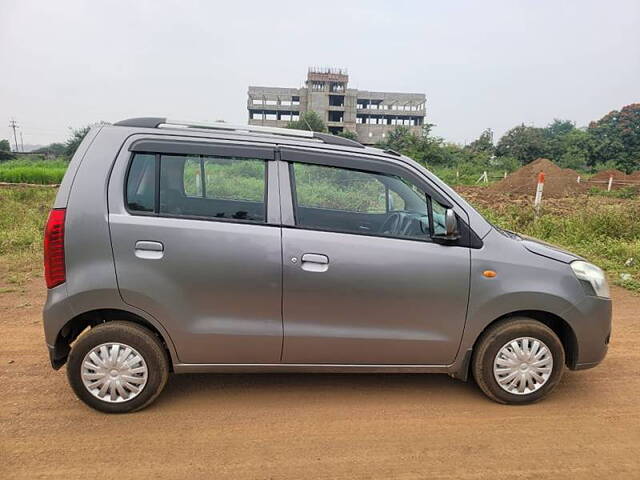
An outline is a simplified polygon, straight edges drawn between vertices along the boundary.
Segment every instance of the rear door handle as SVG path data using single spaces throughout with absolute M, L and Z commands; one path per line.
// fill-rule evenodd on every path
M 137 241 L 135 245 L 135 253 L 136 257 L 143 259 L 159 259 L 163 257 L 164 250 L 164 246 L 161 242 L 153 241 Z
M 329 267 L 329 259 L 326 255 L 320 254 L 316 254 L 308 253 L 302 255 L 301 260 L 301 268 L 306 271 L 313 272 L 326 272 Z

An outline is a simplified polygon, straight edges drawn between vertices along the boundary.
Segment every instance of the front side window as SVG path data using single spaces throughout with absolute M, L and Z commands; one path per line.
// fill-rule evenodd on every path
M 292 163 L 294 187 L 296 225 L 307 228 L 342 232 L 427 240 L 431 238 L 430 214 L 431 201 L 424 191 L 410 182 L 398 176 L 326 166 Z
M 297 203 L 298 207 L 307 207 L 325 209 L 350 211 L 356 213 L 383 213 L 385 209 L 385 186 L 375 175 L 359 171 L 322 166 L 296 163 L 294 167 L 296 182 Z
M 133 213 L 146 213 L 159 215 L 204 218 L 231 219 L 254 222 L 266 222 L 266 161 L 257 159 L 195 155 L 135 154 L 131 162 L 126 185 L 126 202 L 129 211 Z

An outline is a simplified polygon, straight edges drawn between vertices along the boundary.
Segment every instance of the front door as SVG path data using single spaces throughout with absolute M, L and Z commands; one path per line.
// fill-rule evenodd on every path
M 166 148 L 173 153 L 153 152 L 137 152 L 133 155 L 126 180 L 125 209 L 120 211 L 114 203 L 109 218 L 118 283 L 123 300 L 155 317 L 169 332 L 181 363 L 198 364 L 225 363 L 276 363 L 280 361 L 282 341 L 281 298 L 281 241 L 278 220 L 268 222 L 268 215 L 279 212 L 276 182 L 267 186 L 267 171 L 274 166 L 272 148 L 215 148 L 178 142 Z M 123 201 L 114 196 L 112 202 Z M 182 146 L 187 153 L 179 153 Z
M 464 327 L 469 287 L 470 252 L 467 247 L 434 243 L 430 237 L 442 227 L 444 207 L 410 178 L 376 171 L 364 161 L 358 169 L 344 168 L 319 164 L 317 155 L 312 155 L 314 163 L 304 164 L 305 156 L 297 152 L 294 162 L 280 168 L 282 178 L 290 177 L 293 214 L 290 228 L 283 228 L 283 307 L 284 337 L 283 362 L 297 364 L 335 364 L 440 365 L 452 363 L 455 358 Z M 283 221 L 287 206 L 283 200 Z

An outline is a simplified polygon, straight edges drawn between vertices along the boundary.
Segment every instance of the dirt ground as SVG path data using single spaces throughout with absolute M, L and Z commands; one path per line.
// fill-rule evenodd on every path
M 439 375 L 195 375 L 172 376 L 164 392 L 150 408 L 138 413 L 112 417 L 90 410 L 76 399 L 67 385 L 64 369 L 56 372 L 48 366 L 40 315 L 44 294 L 41 277 L 22 289 L 4 285 L 0 291 L 0 478 L 96 478 L 122 476 L 126 478 L 295 479 L 325 478 L 330 479 L 378 478 L 395 479 L 600 478 L 640 478 L 640 297 L 614 287 L 614 332 L 610 353 L 601 367 L 583 372 L 567 372 L 555 393 L 543 403 L 524 407 L 506 407 L 489 402 L 474 386 Z

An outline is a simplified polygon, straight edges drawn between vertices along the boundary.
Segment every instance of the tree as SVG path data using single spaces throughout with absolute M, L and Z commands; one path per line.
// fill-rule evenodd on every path
M 387 139 L 385 141 L 379 142 L 378 147 L 385 149 L 393 150 L 401 153 L 407 151 L 416 141 L 415 136 L 410 131 L 408 127 L 402 126 L 398 126 L 387 135 Z
M 590 137 L 589 147 L 589 163 L 593 166 L 598 163 L 613 161 L 622 169 L 628 172 L 640 169 L 640 103 L 636 103 L 625 106 L 619 111 L 613 110 L 599 120 L 591 123 L 587 130 Z
M 82 141 L 91 128 L 91 125 L 90 125 L 77 129 L 71 129 L 71 136 L 67 140 L 65 144 L 65 153 L 68 157 L 72 157 Z
M 431 135 L 431 130 L 435 124 L 426 123 L 423 126 L 421 135 L 414 135 L 408 127 L 402 126 L 398 126 L 388 134 L 386 140 L 377 144 L 377 146 L 383 149 L 390 149 L 404 154 L 424 165 L 451 165 L 456 162 L 451 148 L 445 148 L 445 144 L 442 138 Z
M 470 143 L 467 147 L 468 150 L 474 153 L 485 153 L 491 155 L 495 154 L 495 147 L 493 143 L 493 132 L 490 128 L 486 128 L 479 137 L 479 138 Z
M 338 136 L 352 140 L 356 140 L 357 142 L 357 134 L 354 132 L 350 130 L 346 130 L 346 129 L 339 133 L 338 132 Z
M 555 161 L 559 161 L 567 152 L 568 145 L 567 142 L 569 135 L 576 130 L 574 122 L 567 120 L 554 119 L 554 121 L 548 125 L 543 130 L 545 141 L 546 156 Z
M 544 129 L 543 129 L 522 124 L 511 129 L 502 136 L 496 147 L 496 155 L 501 156 L 514 157 L 522 164 L 528 163 L 538 158 L 546 156 L 548 153 Z
M 302 130 L 309 130 L 319 132 L 326 132 L 327 130 L 326 126 L 318 114 L 314 111 L 310 111 L 304 112 L 297 121 L 291 121 L 287 124 L 287 128 Z
M 0 141 L 0 161 L 8 160 L 14 158 L 14 157 L 11 152 L 11 147 L 9 141 L 5 139 L 1 140 Z
M 61 156 L 65 154 L 66 150 L 66 145 L 62 143 L 52 143 L 48 145 L 37 149 L 31 153 L 40 153 L 51 154 L 57 156 Z
M 561 167 L 565 168 L 580 169 L 584 168 L 588 165 L 589 135 L 584 129 L 579 129 L 575 128 L 562 136 L 561 146 L 561 151 L 560 155 L 556 157 L 552 157 Z
M 71 132 L 71 136 L 69 137 L 65 143 L 65 154 L 70 158 L 71 158 L 88 132 L 90 131 L 92 127 L 104 125 L 108 125 L 108 122 L 100 121 L 81 128 L 77 129 L 70 128 Z

